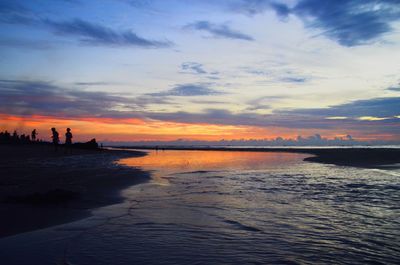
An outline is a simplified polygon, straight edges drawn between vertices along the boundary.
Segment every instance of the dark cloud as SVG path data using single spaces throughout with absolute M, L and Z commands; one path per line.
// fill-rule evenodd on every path
M 322 34 L 344 46 L 355 46 L 369 43 L 379 38 L 384 34 L 393 30 L 391 23 L 400 20 L 400 2 L 397 0 L 334 0 L 327 1 L 315 0 L 299 0 L 295 6 L 288 6 L 281 1 L 263 0 L 237 0 L 239 1 L 227 2 L 229 7 L 236 12 L 244 13 L 249 15 L 253 15 L 264 12 L 267 10 L 274 10 L 280 17 L 286 17 L 291 14 L 295 15 L 301 18 L 308 27 L 322 30 Z
M 48 19 L 41 18 L 31 10 L 14 1 L 5 0 L 5 1 L 0 2 L 0 23 L 24 25 L 33 26 L 40 29 L 47 29 L 58 35 L 73 36 L 78 37 L 81 42 L 85 44 L 96 45 L 101 45 L 113 47 L 130 46 L 149 48 L 161 48 L 173 46 L 173 43 L 167 40 L 153 40 L 144 38 L 129 30 L 118 31 L 100 24 L 93 23 L 80 19 L 76 19 L 62 22 Z M 35 48 L 39 45 L 35 43 L 28 43 L 24 47 Z M 24 40 L 13 40 L 20 47 L 24 46 L 20 43 Z M 3 46 L 8 43 L 3 42 Z
M 168 96 L 201 96 L 214 95 L 223 94 L 223 92 L 218 91 L 211 88 L 209 88 L 207 84 L 180 84 L 182 85 L 178 85 L 171 89 L 164 92 L 154 93 L 149 94 L 147 95 L 156 96 L 163 96 L 161 97 Z
M 48 26 L 54 33 L 61 35 L 69 35 L 79 37 L 81 42 L 88 44 L 96 45 L 119 46 L 134 46 L 156 48 L 168 47 L 172 45 L 172 43 L 168 41 L 156 41 L 143 38 L 128 30 L 119 32 L 107 27 L 78 19 L 75 20 L 63 22 L 58 22 L 50 20 L 45 20 L 44 24 Z
M 34 23 L 36 19 L 35 18 L 34 14 L 28 9 L 18 3 L 14 0 L 4 0 L 0 1 L 0 23 L 15 24 L 29 24 Z
M 271 8 L 276 12 L 278 16 L 285 17 L 287 17 L 290 13 L 290 8 L 286 5 L 281 3 L 273 2 L 271 3 L 270 4 Z
M 186 29 L 191 29 L 208 32 L 209 33 L 214 37 L 226 38 L 231 39 L 237 39 L 249 41 L 255 41 L 252 37 L 248 35 L 232 29 L 228 26 L 224 24 L 216 24 L 206 21 L 199 21 L 189 24 L 184 27 Z
M 396 91 L 400 92 L 400 84 L 396 86 L 392 86 L 388 88 L 386 89 L 390 91 L 394 91 L 398 92 Z
M 323 34 L 345 46 L 353 46 L 367 43 L 392 30 L 390 23 L 400 19 L 400 11 L 399 6 L 400 2 L 396 0 L 339 0 L 331 1 L 309 0 L 302 0 L 294 7 L 293 12 L 299 16 L 305 18 L 311 17 L 314 19 L 306 23 L 308 26 L 321 29 L 323 30 Z
M 276 114 L 294 114 L 311 116 L 318 117 L 342 116 L 355 118 L 364 116 L 385 117 L 392 117 L 400 114 L 400 97 L 390 97 L 386 98 L 377 98 L 365 100 L 359 100 L 344 104 L 333 106 L 327 108 L 305 109 L 299 109 L 283 111 L 277 111 Z
M 4 113 L 18 115 L 45 115 L 65 117 L 117 117 L 126 115 L 126 111 L 117 111 L 114 109 L 123 109 L 129 112 L 129 116 L 138 109 L 143 110 L 143 100 L 121 96 L 113 93 L 86 91 L 69 89 L 57 86 L 50 82 L 40 81 L 10 80 L 0 80 L 0 113 Z
M 203 68 L 203 65 L 199 63 L 193 62 L 185 62 L 181 64 L 181 69 L 187 73 L 202 74 L 207 74 L 207 70 L 206 72 Z
M 307 80 L 308 79 L 304 77 L 300 77 L 288 76 L 289 77 L 284 77 L 280 79 L 281 81 L 289 83 L 305 83 Z

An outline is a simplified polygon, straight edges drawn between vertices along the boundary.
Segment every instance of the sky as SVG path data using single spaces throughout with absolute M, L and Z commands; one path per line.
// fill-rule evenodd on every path
M 108 142 L 193 140 L 272 139 L 277 137 L 290 138 L 320 134 L 329 138 L 350 136 L 359 140 L 386 140 L 400 142 L 400 0 L 130 0 L 0 0 L 0 130 L 18 131 L 25 134 L 36 127 L 40 138 L 49 139 L 51 126 L 63 133 L 67 127 L 71 127 L 75 140 L 96 139 Z

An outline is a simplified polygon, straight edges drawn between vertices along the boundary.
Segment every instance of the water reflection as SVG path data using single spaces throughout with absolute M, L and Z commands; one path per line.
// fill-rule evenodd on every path
M 311 155 L 291 153 L 281 153 L 277 152 L 273 153 L 263 152 L 249 152 L 205 151 L 182 151 L 178 150 L 156 151 L 151 150 L 147 156 L 136 158 L 126 158 L 117 162 L 126 166 L 140 167 L 144 169 L 153 171 L 154 180 L 160 182 L 164 182 L 162 178 L 164 176 L 176 173 L 192 172 L 199 171 L 226 171 L 249 170 L 271 169 L 285 165 L 289 166 L 300 161 L 304 158 Z

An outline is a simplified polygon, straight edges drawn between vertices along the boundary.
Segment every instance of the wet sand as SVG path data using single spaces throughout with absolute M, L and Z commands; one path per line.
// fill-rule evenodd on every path
M 137 151 L 87 150 L 73 149 L 71 153 L 65 153 L 62 147 L 56 153 L 51 145 L 36 145 L 0 145 L 0 237 L 3 237 L 69 222 L 90 216 L 90 209 L 117 203 L 123 201 L 119 191 L 129 186 L 147 181 L 151 177 L 148 173 L 135 168 L 118 165 L 114 163 L 118 159 L 126 157 L 137 157 L 146 155 L 146 153 Z

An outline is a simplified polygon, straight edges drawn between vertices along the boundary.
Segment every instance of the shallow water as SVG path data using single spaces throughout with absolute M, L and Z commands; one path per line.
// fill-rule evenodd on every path
M 305 154 L 252 152 L 182 151 L 150 151 L 147 157 L 122 159 L 119 163 L 152 171 L 153 178 L 150 183 L 134 186 L 122 192 L 127 199 L 125 203 L 99 209 L 92 218 L 54 229 L 31 233 L 0 241 L 0 247 L 14 249 L 19 243 L 20 261 L 30 256 L 44 264 L 51 259 L 36 253 L 44 248 L 52 259 L 62 256 L 72 264 L 322 264 L 397 264 L 400 260 L 400 174 L 399 170 L 363 169 L 303 162 Z M 9 254 L 7 264 L 19 264 Z M 25 249 L 20 243 L 25 242 Z

